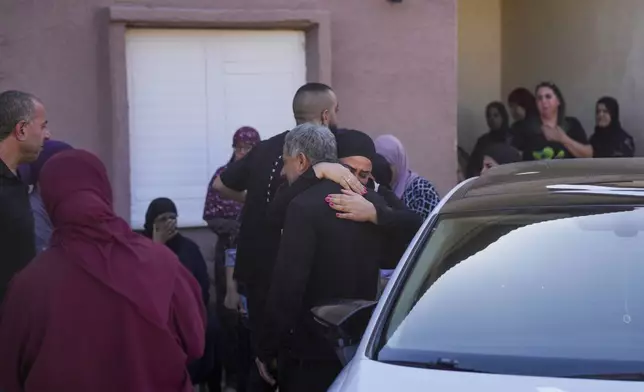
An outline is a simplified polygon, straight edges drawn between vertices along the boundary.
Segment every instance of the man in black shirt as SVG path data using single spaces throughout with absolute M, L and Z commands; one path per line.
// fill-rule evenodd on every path
M 40 100 L 30 94 L 17 91 L 7 91 L 0 94 L 0 300 L 2 299 L 13 276 L 35 257 L 36 251 L 34 232 L 34 223 L 28 195 L 28 187 L 18 178 L 17 169 L 20 164 L 34 161 L 39 155 L 44 143 L 50 136 L 44 107 Z
M 281 175 L 282 165 L 282 151 L 288 130 L 258 144 L 244 158 L 230 164 L 227 168 L 214 182 L 213 187 L 227 198 L 244 202 L 235 269 L 235 279 L 249 290 L 254 291 L 251 286 L 255 286 L 262 281 L 266 281 L 266 273 L 271 271 L 273 263 L 269 261 L 271 255 L 276 255 L 280 233 L 267 229 L 265 220 L 267 208 L 277 190 L 283 182 Z M 293 113 L 298 125 L 308 122 L 335 128 L 338 105 L 337 97 L 330 87 L 319 83 L 308 83 L 300 88 L 295 94 L 293 102 Z M 253 309 L 255 300 L 249 292 L 249 307 Z M 265 286 L 258 290 L 265 292 Z
M 322 336 L 318 335 L 310 309 L 334 299 L 353 299 L 376 300 L 379 262 L 383 244 L 383 232 L 376 225 L 337 219 L 334 212 L 325 202 L 326 195 L 339 192 L 342 186 L 329 180 L 321 180 L 298 195 L 289 203 L 277 260 L 273 273 L 262 325 L 258 333 L 259 341 L 258 365 L 264 378 L 274 383 L 264 364 L 274 363 L 279 353 L 279 389 L 285 391 L 326 391 L 341 370 L 341 365 L 334 352 Z M 336 138 L 326 127 L 310 124 L 303 124 L 290 131 L 286 137 L 283 157 L 285 174 L 290 185 L 294 183 L 316 163 L 337 161 Z M 370 191 L 366 196 L 375 204 L 385 206 L 384 200 Z
M 282 157 L 284 142 L 288 131 L 258 143 L 244 158 L 230 164 L 227 168 L 214 182 L 213 187 L 225 197 L 245 203 L 242 213 L 242 220 L 238 243 L 234 276 L 247 298 L 248 314 L 252 340 L 254 344 L 270 283 L 271 276 L 279 247 L 281 232 L 280 228 L 270 224 L 267 218 L 268 207 L 278 189 L 283 183 L 281 172 L 283 165 Z M 309 83 L 299 88 L 293 99 L 293 114 L 298 125 L 309 122 L 335 129 L 337 125 L 338 100 L 334 92 L 329 86 L 319 83 Z M 252 392 L 263 388 L 257 384 L 258 376 L 252 366 L 252 374 L 249 379 L 249 389 Z M 355 182 L 355 188 L 360 189 L 360 185 L 356 178 L 348 173 L 347 181 Z

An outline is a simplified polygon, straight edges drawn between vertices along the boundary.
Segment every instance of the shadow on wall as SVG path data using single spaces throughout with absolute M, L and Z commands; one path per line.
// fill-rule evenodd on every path
M 459 105 L 458 110 L 458 133 L 457 138 L 458 142 L 458 146 L 462 148 L 469 153 L 474 147 L 478 138 L 486 132 L 486 128 L 481 128 L 481 117 L 484 117 L 482 113 L 484 111 L 484 107 L 479 111 L 477 111 L 473 108 L 466 106 Z

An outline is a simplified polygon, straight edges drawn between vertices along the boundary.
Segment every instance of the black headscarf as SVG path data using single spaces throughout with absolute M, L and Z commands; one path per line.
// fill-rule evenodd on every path
M 618 101 L 614 98 L 610 97 L 603 97 L 597 101 L 596 107 L 602 104 L 605 106 L 611 118 L 610 124 L 605 127 L 596 126 L 595 131 L 590 140 L 593 150 L 594 157 L 633 157 L 635 148 L 633 137 L 623 129 L 620 119 L 620 110 Z
M 496 109 L 500 115 L 502 119 L 502 123 L 500 129 L 489 129 L 489 142 L 499 142 L 504 143 L 508 140 L 510 127 L 509 122 L 509 115 L 507 110 L 505 106 L 502 102 L 496 101 L 488 104 L 486 108 L 485 114 L 487 119 L 488 114 L 491 109 Z
M 484 156 L 488 156 L 501 165 L 504 164 L 519 162 L 521 161 L 521 156 L 518 150 L 509 145 L 501 143 L 493 143 L 488 145 L 484 152 Z
M 336 133 L 336 140 L 339 159 L 355 156 L 361 156 L 373 161 L 376 151 L 374 143 L 370 136 L 363 132 L 356 130 L 348 129 Z
M 148 208 L 145 216 L 144 233 L 147 237 L 152 238 L 153 234 L 154 226 L 154 222 L 156 218 L 163 214 L 168 213 L 172 213 L 177 214 L 177 210 L 176 206 L 172 200 L 168 198 L 157 198 L 151 202 Z
M 495 143 L 511 144 L 512 140 L 509 124 L 509 116 L 507 110 L 502 102 L 495 101 L 488 104 L 485 111 L 486 119 L 490 110 L 494 108 L 498 111 L 502 118 L 502 124 L 500 128 L 495 130 L 490 129 L 490 130 L 478 139 L 472 152 L 465 171 L 464 175 L 468 178 L 474 177 L 480 175 L 482 168 L 483 155 L 489 145 Z
M 188 269 L 198 282 L 201 288 L 204 305 L 207 305 L 209 300 L 209 287 L 210 283 L 204 258 L 197 244 L 188 238 L 178 233 L 166 242 L 165 245 L 176 254 L 182 265 Z M 154 200 L 150 203 L 145 216 L 144 235 L 149 238 L 153 238 L 154 222 L 160 215 L 167 213 L 172 213 L 177 214 L 177 208 L 174 202 L 168 198 L 162 197 Z

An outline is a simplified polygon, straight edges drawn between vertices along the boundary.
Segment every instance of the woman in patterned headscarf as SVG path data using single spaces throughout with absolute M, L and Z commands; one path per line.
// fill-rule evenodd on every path
M 223 358 L 227 382 L 231 388 L 235 386 L 234 380 L 238 375 L 238 370 L 239 357 L 244 356 L 236 343 L 238 314 L 236 309 L 242 304 L 231 274 L 225 266 L 226 260 L 226 253 L 233 251 L 236 247 L 236 239 L 240 225 L 240 216 L 243 204 L 238 202 L 222 198 L 213 187 L 214 180 L 227 168 L 228 164 L 241 159 L 257 144 L 261 141 L 258 131 L 251 127 L 245 126 L 238 129 L 233 136 L 233 144 L 234 152 L 228 163 L 216 170 L 209 184 L 204 208 L 203 217 L 209 227 L 218 237 L 215 252 L 215 283 L 217 311 L 225 338 L 223 342 Z
M 375 142 L 377 153 L 383 156 L 391 166 L 393 177 L 391 186 L 397 197 L 401 199 L 409 209 L 420 214 L 426 219 L 439 202 L 440 198 L 433 185 L 426 179 L 420 176 L 409 168 L 408 159 L 407 155 L 403 146 L 399 139 L 392 135 L 384 135 L 377 138 Z

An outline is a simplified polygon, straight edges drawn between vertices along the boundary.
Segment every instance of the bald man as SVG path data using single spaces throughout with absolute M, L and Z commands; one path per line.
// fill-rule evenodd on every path
M 230 164 L 226 170 L 215 180 L 213 187 L 225 197 L 234 200 L 245 202 L 235 268 L 235 279 L 247 285 L 254 283 L 256 278 L 265 277 L 267 248 L 271 250 L 279 246 L 279 233 L 275 236 L 265 234 L 264 219 L 268 206 L 276 191 L 283 181 L 280 173 L 282 169 L 282 152 L 287 131 L 262 142 L 252 149 L 246 157 Z M 327 85 L 320 83 L 307 83 L 298 89 L 293 100 L 293 112 L 297 124 L 312 123 L 333 129 L 337 127 L 338 100 L 332 89 Z
M 229 164 L 226 170 L 214 181 L 213 187 L 225 198 L 245 202 L 243 211 L 234 271 L 234 278 L 247 298 L 248 312 L 252 337 L 254 327 L 261 315 L 271 280 L 272 271 L 280 244 L 280 230 L 270 225 L 266 219 L 268 207 L 276 192 L 283 182 L 281 171 L 283 166 L 282 155 L 287 131 L 258 144 L 242 159 Z M 294 97 L 292 106 L 296 124 L 312 123 L 325 126 L 333 130 L 337 128 L 338 99 L 330 87 L 321 83 L 307 83 L 298 89 Z M 228 284 L 228 295 L 238 298 L 236 284 Z M 249 388 L 251 392 L 259 390 L 271 390 L 258 387 L 251 376 Z M 352 175 L 350 181 L 358 181 Z

